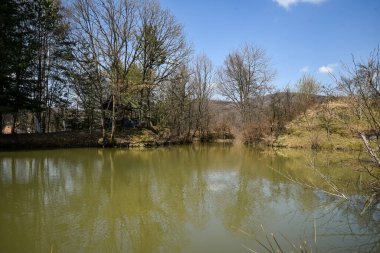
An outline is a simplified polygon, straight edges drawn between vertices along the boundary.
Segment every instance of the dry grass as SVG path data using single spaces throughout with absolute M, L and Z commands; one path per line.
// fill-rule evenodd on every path
M 289 252 L 298 253 L 307 253 L 318 252 L 317 245 L 317 238 L 316 223 L 314 220 L 314 242 L 308 242 L 305 240 L 297 246 L 294 242 L 290 241 L 287 237 L 282 234 L 280 234 L 282 238 L 278 238 L 273 232 L 268 236 L 262 224 L 261 227 L 262 232 L 265 236 L 265 239 L 258 239 L 253 236 L 254 241 L 260 246 L 261 251 L 257 251 L 243 244 L 241 246 L 249 252 L 257 253 L 261 252 L 274 253 L 284 253 L 289 251 L 285 249 L 290 247 L 291 250 Z M 245 235 L 250 236 L 250 234 L 240 229 L 239 228 L 239 232 Z
M 329 102 L 311 108 L 287 125 L 286 132 L 278 137 L 276 145 L 294 148 L 316 148 L 342 150 L 362 150 L 362 142 L 360 138 L 352 129 L 365 129 L 365 126 L 361 125 L 359 121 L 351 114 L 347 105 L 343 99 Z M 329 133 L 327 130 L 325 117 L 329 117 Z

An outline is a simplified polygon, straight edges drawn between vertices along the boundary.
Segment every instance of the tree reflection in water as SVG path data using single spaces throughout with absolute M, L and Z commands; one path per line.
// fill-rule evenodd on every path
M 17 152 L 0 154 L 0 252 L 49 252 L 52 248 L 58 252 L 248 252 L 240 245 L 260 249 L 253 238 L 266 240 L 260 224 L 268 231 L 285 235 L 287 239 L 295 243 L 314 240 L 314 219 L 317 225 L 318 251 L 323 252 L 370 251 L 375 252 L 379 250 L 379 211 L 375 208 L 369 209 L 364 215 L 360 215 L 365 199 L 357 184 L 365 179 L 358 180 L 360 174 L 347 168 L 345 162 L 352 154 L 314 154 L 298 151 L 283 151 L 276 153 L 243 147 L 210 145 L 194 145 L 183 147 L 162 148 L 151 150 L 91 149 Z M 323 186 L 324 182 L 305 166 L 311 158 L 318 168 L 349 196 L 349 201 L 344 201 L 314 189 L 308 189 L 288 180 L 269 168 L 275 168 L 303 181 Z M 278 236 L 281 244 L 291 246 L 284 238 Z

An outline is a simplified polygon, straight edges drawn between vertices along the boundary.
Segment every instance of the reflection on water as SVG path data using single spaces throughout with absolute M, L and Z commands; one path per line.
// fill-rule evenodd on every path
M 253 238 L 261 240 L 266 236 L 261 229 L 261 225 L 269 232 L 285 236 L 278 239 L 285 249 L 292 249 L 287 240 L 297 243 L 314 240 L 314 220 L 317 226 L 317 247 L 320 252 L 375 251 L 379 249 L 378 237 L 380 230 L 375 211 L 359 215 L 364 201 L 359 190 L 363 175 L 348 168 L 346 160 L 353 154 L 313 154 L 302 151 L 284 151 L 276 153 L 235 146 L 207 145 L 164 148 L 150 150 L 84 149 L 0 153 L 0 252 L 132 252 L 136 253 L 167 252 L 247 252 L 243 244 L 260 252 L 264 252 Z M 281 170 L 303 181 L 324 187 L 330 186 L 310 168 L 311 164 L 332 180 L 350 197 L 350 201 L 343 201 L 321 191 L 307 189 L 288 180 L 274 170 Z

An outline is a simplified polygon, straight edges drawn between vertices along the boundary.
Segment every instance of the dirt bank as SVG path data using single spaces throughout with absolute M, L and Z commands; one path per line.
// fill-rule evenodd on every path
M 0 136 L 0 150 L 12 150 L 31 149 L 54 148 L 84 147 L 94 147 L 98 146 L 98 140 L 101 136 L 97 133 L 79 132 L 59 132 L 55 133 L 51 133 L 39 134 L 35 133 L 31 134 L 9 134 Z
M 0 136 L 0 150 L 4 151 L 11 150 L 37 149 L 54 148 L 67 148 L 90 147 L 102 147 L 102 137 L 100 132 L 81 132 L 62 132 L 38 134 L 37 133 L 29 134 L 9 134 Z M 134 130 L 130 130 L 123 132 L 118 132 L 115 136 L 115 140 L 113 144 L 107 144 L 106 147 L 125 147 L 129 148 L 142 147 L 150 147 L 186 143 L 183 140 L 170 138 L 163 138 L 149 130 L 145 129 L 136 129 Z

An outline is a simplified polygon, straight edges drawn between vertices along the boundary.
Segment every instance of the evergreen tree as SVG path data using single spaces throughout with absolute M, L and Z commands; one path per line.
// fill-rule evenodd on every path
M 67 85 L 68 64 L 71 59 L 71 43 L 69 39 L 69 24 L 64 15 L 64 10 L 59 0 L 4 0 L 0 5 L 0 57 L 1 61 L 0 68 L 0 109 L 1 123 L 3 113 L 13 113 L 13 132 L 15 129 L 18 112 L 22 110 L 36 111 L 39 125 L 44 130 L 49 131 L 50 109 L 54 106 L 62 106 L 67 105 L 68 90 Z M 36 130 L 41 130 L 38 126 Z
M 29 109 L 34 105 L 33 101 L 30 97 L 31 89 L 33 85 L 33 69 L 32 71 L 34 53 L 33 46 L 33 33 L 30 22 L 33 18 L 32 4 L 27 1 L 7 0 L 0 5 L 0 24 L 1 28 L 0 37 L 0 57 L 2 61 L 0 68 L 0 107 L 1 119 L 3 113 L 13 113 L 13 132 L 14 130 L 18 112 L 23 109 Z

